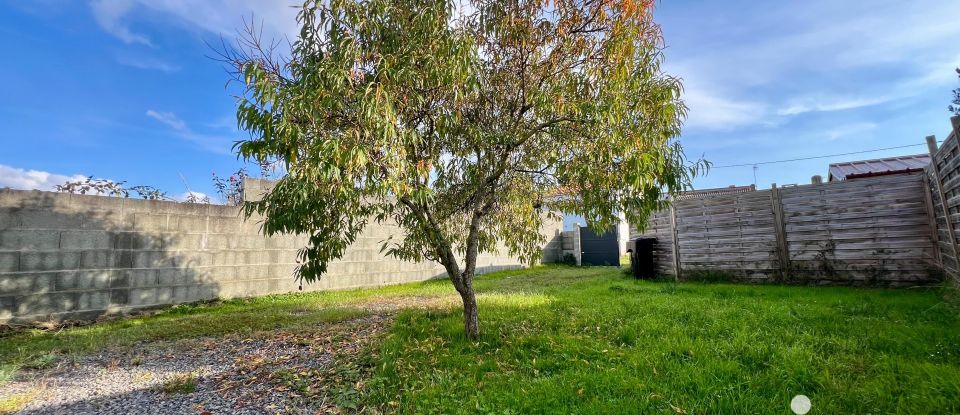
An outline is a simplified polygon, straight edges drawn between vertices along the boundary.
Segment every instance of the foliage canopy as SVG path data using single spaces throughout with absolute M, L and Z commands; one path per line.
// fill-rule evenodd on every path
M 558 211 L 583 215 L 591 226 L 602 230 L 617 222 L 616 212 L 624 212 L 631 223 L 640 224 L 665 203 L 664 195 L 682 191 L 707 164 L 688 162 L 677 139 L 685 113 L 679 80 L 661 72 L 662 33 L 652 18 L 652 0 L 556 1 L 482 1 L 459 6 L 452 0 L 309 0 L 297 16 L 301 30 L 286 59 L 277 57 L 274 46 L 263 46 L 254 27 L 236 48 L 224 52 L 245 87 L 238 104 L 238 122 L 251 136 L 237 145 L 240 156 L 262 163 L 280 163 L 287 173 L 261 201 L 246 204 L 246 215 L 263 214 L 265 233 L 309 233 L 311 242 L 300 254 L 299 277 L 309 282 L 319 278 L 372 221 L 398 224 L 403 233 L 383 242 L 384 252 L 403 260 L 440 262 L 464 299 L 467 331 L 476 339 L 476 307 L 472 285 L 478 254 L 504 246 L 511 254 L 535 262 L 546 239 L 539 231 L 545 220 L 557 219 Z

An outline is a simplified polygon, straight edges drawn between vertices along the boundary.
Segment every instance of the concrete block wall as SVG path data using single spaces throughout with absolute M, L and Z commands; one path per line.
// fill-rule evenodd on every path
M 561 232 L 561 248 L 559 254 L 559 258 L 561 259 L 568 254 L 573 255 L 577 266 L 582 266 L 582 251 L 580 233 L 580 225 L 576 225 L 573 230 L 565 231 Z
M 257 219 L 244 221 L 237 207 L 217 205 L 191 204 L 45 192 L 2 189 L 0 193 L 0 325 L 43 320 L 82 320 L 139 309 L 218 298 L 244 297 L 295 291 L 299 288 L 294 278 L 298 252 L 307 242 L 306 237 L 290 235 L 266 238 L 260 234 Z M 331 264 L 328 274 L 316 283 L 303 285 L 305 291 L 374 286 L 424 280 L 444 275 L 442 268 L 434 263 L 410 263 L 383 257 L 379 251 L 380 241 L 398 230 L 395 226 L 378 226 L 373 224 L 348 250 L 342 259 Z M 505 255 L 482 255 L 478 264 L 483 272 L 520 267 L 520 262 Z M 559 237 L 549 238 L 544 260 L 556 250 Z M 544 235 L 559 235 L 560 222 L 552 223 L 544 229 Z M 247 183 L 248 192 L 263 191 L 269 183 Z

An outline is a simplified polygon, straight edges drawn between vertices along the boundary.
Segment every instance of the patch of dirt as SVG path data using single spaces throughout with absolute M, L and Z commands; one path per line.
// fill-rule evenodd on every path
M 410 306 L 405 299 L 401 304 L 388 301 L 372 305 L 370 310 L 379 310 L 376 314 L 338 323 L 322 325 L 313 330 L 297 331 L 278 330 L 253 334 L 250 338 L 233 336 L 174 342 L 149 342 L 121 350 L 105 350 L 87 356 L 61 361 L 55 368 L 22 372 L 11 382 L 0 388 L 0 400 L 30 393 L 34 397 L 17 413 L 26 414 L 207 414 L 228 414 L 235 415 L 273 413 L 307 414 L 348 412 L 353 403 L 350 382 L 355 382 L 358 375 L 338 364 L 343 359 L 353 359 L 391 325 L 393 309 Z M 162 389 L 188 391 L 184 393 L 165 393 Z M 176 385 L 177 381 L 196 383 L 189 385 Z
M 383 297 L 376 297 L 366 300 L 359 306 L 363 309 L 375 313 L 392 313 L 402 309 L 444 309 L 459 306 L 461 300 L 455 296 L 444 296 L 440 297 L 432 296 L 385 296 Z

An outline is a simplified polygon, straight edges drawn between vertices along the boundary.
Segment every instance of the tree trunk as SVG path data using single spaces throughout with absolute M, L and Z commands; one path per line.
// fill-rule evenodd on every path
M 480 335 L 479 331 L 478 308 L 475 294 L 471 283 L 469 284 L 464 291 L 460 293 L 462 298 L 464 309 L 464 317 L 465 331 L 467 335 L 471 340 L 475 341 L 479 340 Z

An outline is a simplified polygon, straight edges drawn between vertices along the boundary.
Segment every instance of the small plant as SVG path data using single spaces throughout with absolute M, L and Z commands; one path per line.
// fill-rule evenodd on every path
M 197 375 L 191 371 L 190 373 L 178 374 L 164 381 L 159 387 L 160 391 L 166 394 L 188 394 L 194 392 L 197 387 Z
M 170 199 L 166 192 L 164 192 L 152 186 L 146 185 L 138 185 L 130 188 L 130 190 L 138 194 L 142 199 L 149 200 L 170 200 Z
M 160 190 L 153 186 L 145 185 L 141 185 L 125 188 L 125 181 L 115 181 L 104 179 L 96 179 L 92 176 L 89 176 L 83 180 L 68 181 L 60 185 L 55 186 L 55 190 L 59 192 L 75 194 L 85 194 L 102 195 L 116 197 L 128 198 L 131 191 L 137 194 L 140 198 L 148 200 L 171 200 L 167 193 Z
M 48 368 L 54 365 L 59 359 L 57 355 L 53 353 L 47 353 L 39 355 L 33 356 L 23 363 L 21 367 L 28 369 L 34 369 L 39 370 Z
M 576 266 L 576 258 L 573 254 L 569 253 L 565 253 L 561 258 L 559 262 L 566 265 L 572 266 Z
M 208 196 L 191 192 L 188 194 L 184 200 L 184 203 L 203 204 L 210 204 L 210 199 Z
M 219 177 L 216 172 L 212 173 L 212 179 L 218 195 L 219 195 L 222 203 L 233 206 L 239 206 L 243 204 L 244 178 L 249 176 L 245 168 L 241 168 L 227 178 Z
M 0 398 L 0 414 L 12 414 L 21 410 L 39 394 L 40 391 L 37 387 L 24 392 L 16 393 Z
M 83 180 L 68 181 L 63 184 L 55 186 L 55 190 L 59 192 L 75 194 L 96 194 L 117 197 L 129 197 L 129 191 L 124 188 L 124 181 L 117 182 L 104 179 L 96 179 L 92 176 L 89 176 Z

